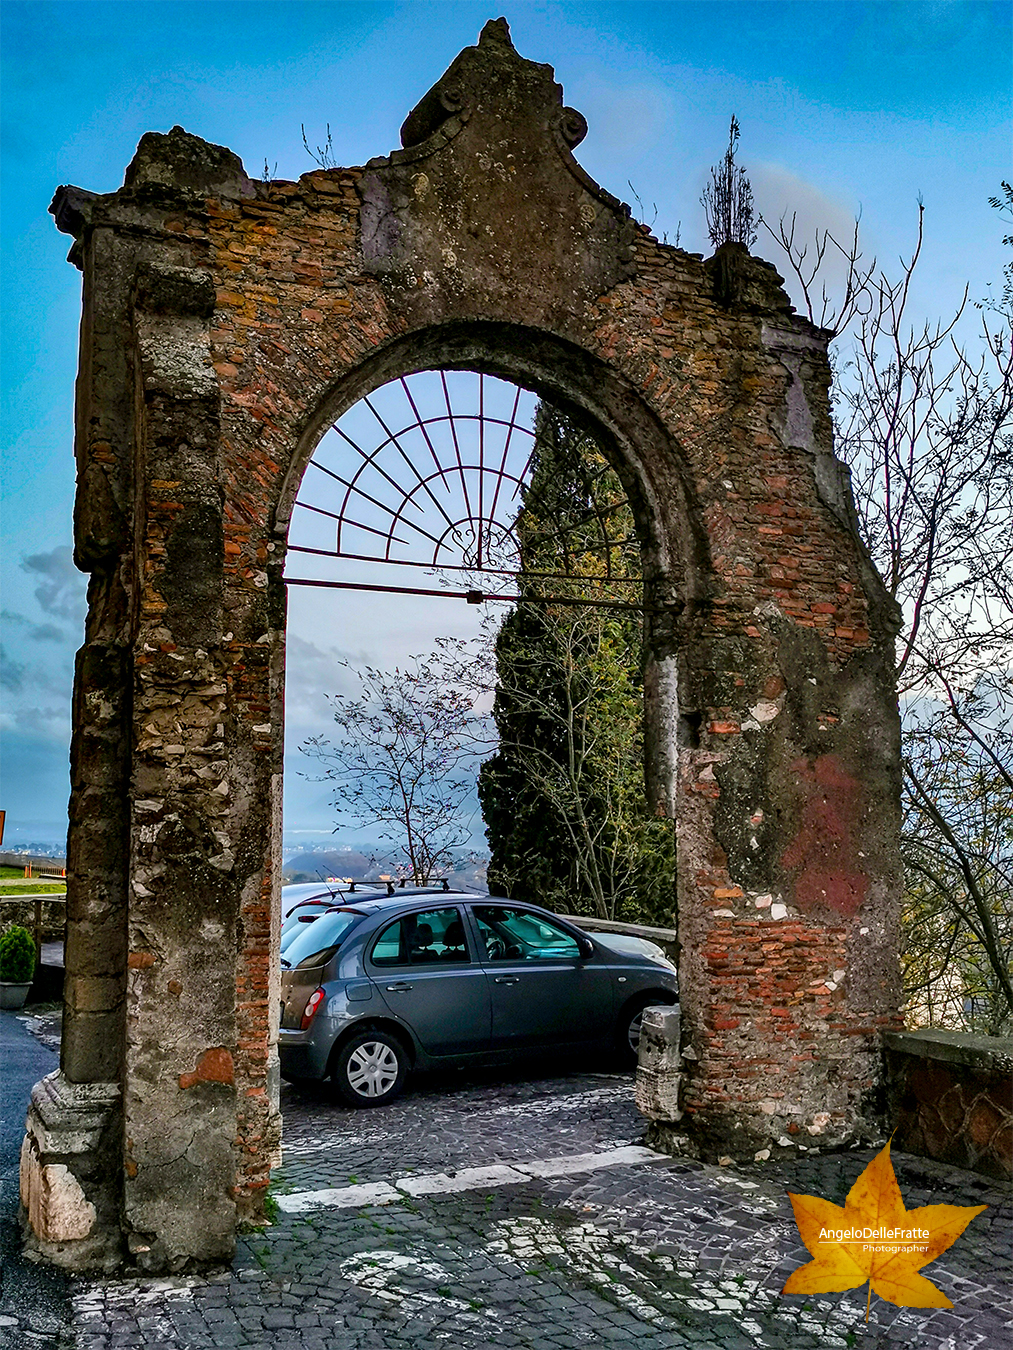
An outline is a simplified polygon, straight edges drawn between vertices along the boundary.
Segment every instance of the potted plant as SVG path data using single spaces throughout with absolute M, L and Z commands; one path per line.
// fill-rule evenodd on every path
M 19 1009 L 23 1007 L 33 978 L 36 958 L 35 946 L 31 933 L 24 927 L 14 925 L 5 931 L 0 938 L 0 1009 Z

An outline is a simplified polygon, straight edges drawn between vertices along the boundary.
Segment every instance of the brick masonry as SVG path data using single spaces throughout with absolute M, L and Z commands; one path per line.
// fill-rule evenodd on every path
M 123 1172 L 107 1182 L 122 1198 L 123 1230 L 108 1237 L 147 1268 L 173 1270 L 229 1252 L 237 1219 L 257 1212 L 280 1139 L 275 1038 L 285 603 L 282 575 L 288 519 L 306 462 L 325 427 L 372 388 L 404 372 L 435 367 L 479 369 L 535 388 L 590 421 L 626 485 L 642 537 L 646 587 L 648 790 L 659 811 L 676 816 L 687 1122 L 697 1152 L 748 1158 L 777 1138 L 815 1137 L 832 1144 L 860 1138 L 876 1106 L 880 1032 L 898 1024 L 899 726 L 891 671 L 895 613 L 858 539 L 846 476 L 833 458 L 826 334 L 794 314 L 772 266 L 730 244 L 708 259 L 660 243 L 582 171 L 571 152 L 586 127 L 545 67 L 520 59 L 499 20 L 459 57 L 404 124 L 403 148 L 362 168 L 311 171 L 296 182 L 252 182 L 235 156 L 179 129 L 143 137 L 120 191 L 102 196 L 62 187 L 52 208 L 85 278 L 78 405 L 76 559 L 91 575 L 88 627 L 76 687 L 68 890 L 68 1005 L 61 1070 L 68 1084 L 121 1083 Z

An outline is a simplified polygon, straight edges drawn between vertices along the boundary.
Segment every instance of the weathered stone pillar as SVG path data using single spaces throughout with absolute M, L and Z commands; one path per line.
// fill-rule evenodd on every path
M 215 301 L 214 283 L 207 271 L 144 266 L 137 277 L 134 308 L 139 418 L 138 622 L 133 665 L 134 684 L 128 978 L 124 1078 L 124 1205 L 132 1253 L 149 1255 L 161 1268 L 179 1252 L 209 1258 L 229 1253 L 235 1219 L 230 1192 L 235 1170 L 235 992 L 230 966 L 239 924 L 239 900 L 232 881 L 236 850 L 228 819 L 235 790 L 228 757 L 234 735 L 228 692 L 227 653 L 223 651 L 223 507 L 217 386 L 210 360 L 208 323 Z M 223 1127 L 207 1132 L 207 1118 L 216 1117 Z
M 85 642 L 76 656 L 68 846 L 65 1002 L 60 1069 L 34 1088 L 21 1160 L 21 1192 L 36 1247 L 66 1267 L 115 1266 L 121 1258 L 122 1138 L 121 1090 L 124 1032 L 128 884 L 131 681 L 130 671 L 133 478 L 133 398 L 128 335 L 130 299 L 137 243 L 108 229 L 86 230 L 95 194 L 71 188 L 58 193 L 52 208 L 59 228 L 78 237 L 69 257 L 85 274 L 76 414 L 77 499 L 75 509 L 75 561 L 90 574 Z
M 683 1062 L 681 1052 L 681 1014 L 678 1006 L 652 1006 L 644 1009 L 640 1039 L 635 1090 L 635 1100 L 638 1111 L 650 1121 L 647 1137 L 647 1143 L 661 1142 L 662 1147 L 671 1147 L 670 1131 L 682 1119 L 681 1092 Z
M 702 1156 L 752 1160 L 783 1148 L 837 1146 L 880 1128 L 881 1035 L 899 1025 L 898 901 L 902 884 L 899 851 L 900 728 L 894 685 L 894 641 L 899 617 L 858 536 L 846 471 L 833 457 L 826 334 L 789 314 L 763 279 L 767 266 L 733 244 L 731 260 L 712 259 L 721 306 L 741 324 L 755 314 L 761 343 L 747 360 L 733 342 L 718 359 L 755 389 L 755 404 L 716 412 L 704 509 L 716 583 L 688 630 L 680 655 L 679 778 L 676 797 L 683 1081 L 681 1128 Z
M 23 1195 L 37 1244 L 64 1266 L 114 1264 L 126 1251 L 142 1266 L 166 1270 L 231 1254 L 237 1217 L 257 1205 L 279 1137 L 276 1066 L 272 1065 L 272 961 L 280 835 L 281 721 L 277 663 L 270 662 L 285 615 L 279 579 L 245 566 L 226 569 L 226 555 L 242 553 L 243 523 L 225 519 L 229 487 L 223 465 L 219 386 L 211 358 L 210 325 L 217 285 L 207 266 L 206 201 L 251 191 L 238 159 L 179 131 L 144 139 L 120 193 L 104 199 L 66 189 L 56 198 L 57 223 L 78 237 L 73 256 L 84 264 L 86 283 L 77 439 L 81 469 L 77 519 L 78 563 L 92 571 L 88 639 L 78 662 L 69 855 L 66 1030 L 60 1074 L 35 1089 L 23 1159 Z

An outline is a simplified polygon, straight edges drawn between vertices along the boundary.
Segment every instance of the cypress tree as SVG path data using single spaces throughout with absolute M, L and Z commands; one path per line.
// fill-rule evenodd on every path
M 500 741 L 498 753 L 483 765 L 478 787 L 491 850 L 490 890 L 567 912 L 672 924 L 674 901 L 674 841 L 670 823 L 648 815 L 643 784 L 642 621 L 638 611 L 576 603 L 589 599 L 628 603 L 639 599 L 640 553 L 632 513 L 622 485 L 595 440 L 561 412 L 543 403 L 538 410 L 531 479 L 516 524 L 521 550 L 520 603 L 503 623 L 496 642 L 497 688 L 493 710 Z

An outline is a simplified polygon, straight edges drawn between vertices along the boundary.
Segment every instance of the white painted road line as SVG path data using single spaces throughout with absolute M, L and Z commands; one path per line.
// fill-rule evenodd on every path
M 606 1167 L 630 1165 L 669 1157 L 642 1146 L 629 1145 L 599 1153 L 589 1153 L 539 1161 L 533 1161 L 515 1165 L 530 1176 L 543 1178 L 568 1175 L 598 1170 Z
M 447 1194 L 490 1186 L 521 1183 L 529 1179 L 527 1175 L 514 1165 L 490 1165 L 485 1167 L 462 1169 L 452 1174 L 434 1174 L 402 1178 L 394 1183 L 400 1191 L 410 1196 Z
M 588 1153 L 543 1160 L 523 1161 L 460 1170 L 452 1174 L 440 1173 L 399 1178 L 393 1185 L 383 1182 L 276 1195 L 277 1204 L 283 1212 L 298 1213 L 317 1208 L 336 1207 L 342 1208 L 389 1204 L 405 1196 L 439 1195 L 497 1186 L 522 1183 L 533 1178 L 547 1178 L 577 1174 L 653 1161 L 668 1160 L 668 1155 L 636 1144 L 596 1153 Z
M 389 1203 L 401 1198 L 401 1193 L 386 1182 L 350 1185 L 345 1187 L 276 1195 L 276 1199 L 280 1210 L 291 1213 L 296 1213 L 319 1207 L 336 1207 L 340 1208 Z

